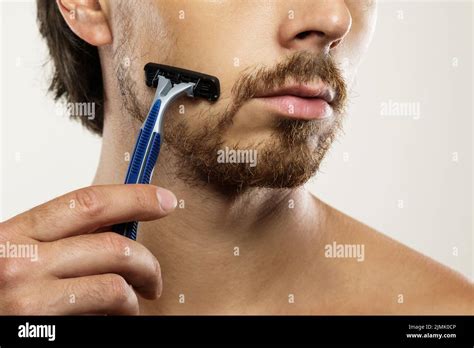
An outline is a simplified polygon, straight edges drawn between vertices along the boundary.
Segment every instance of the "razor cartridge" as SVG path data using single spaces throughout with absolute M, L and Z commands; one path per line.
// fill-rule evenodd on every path
M 194 83 L 193 91 L 194 97 L 200 97 L 212 101 L 216 101 L 220 95 L 220 86 L 219 81 L 216 77 L 192 71 L 154 63 L 148 63 L 145 67 L 146 82 L 147 86 L 156 88 L 158 83 L 157 76 L 162 76 L 171 81 L 172 84 L 187 83 Z

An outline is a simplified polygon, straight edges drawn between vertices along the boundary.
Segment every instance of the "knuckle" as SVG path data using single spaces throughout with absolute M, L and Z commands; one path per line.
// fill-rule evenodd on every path
M 160 279 L 161 277 L 161 267 L 159 262 L 156 257 L 152 256 L 152 260 L 154 273 L 156 277 L 156 278 Z
M 75 202 L 75 207 L 79 213 L 88 217 L 92 218 L 102 215 L 106 207 L 103 201 L 100 197 L 100 195 L 97 189 L 92 187 L 88 187 L 74 192 L 72 200 Z
M 33 304 L 26 298 L 18 296 L 14 296 L 16 297 L 13 297 L 5 303 L 4 308 L 5 306 L 5 312 L 9 314 L 18 315 L 29 315 L 35 313 L 34 309 L 33 308 Z
M 163 282 L 161 274 L 161 268 L 159 263 L 157 259 L 154 256 L 154 262 L 155 278 L 157 285 L 155 297 L 156 298 L 162 297 L 161 296 L 163 288 Z
M 134 242 L 136 245 L 134 252 L 139 256 L 143 263 L 142 264 L 146 267 L 147 273 L 151 275 L 154 279 L 161 275 L 161 267 L 159 261 L 151 251 L 140 243 Z
M 7 227 L 5 222 L 1 222 L 0 225 L 0 242 L 5 242 L 7 239 L 8 238 Z
M 10 284 L 16 282 L 20 278 L 22 273 L 21 270 L 21 263 L 18 259 L 14 258 L 3 258 L 0 263 L 0 287 L 6 284 Z
M 119 306 L 123 305 L 123 304 L 131 302 L 132 293 L 133 291 L 130 286 L 123 277 L 115 274 L 113 275 L 109 275 L 106 279 L 106 287 L 107 285 L 109 295 L 111 300 L 114 305 Z
M 129 259 L 130 252 L 130 248 L 129 241 L 124 237 L 116 233 L 112 232 L 106 232 L 101 235 L 103 246 L 108 249 L 114 255 L 121 260 Z
M 0 242 L 6 242 L 11 238 L 19 235 L 23 235 L 27 233 L 32 227 L 34 228 L 37 224 L 37 216 L 31 210 L 18 215 L 13 218 L 3 222 L 0 225 Z M 19 217 L 20 216 L 23 218 L 19 221 L 15 218 Z
M 133 290 L 129 290 L 132 292 L 127 300 L 127 301 L 122 303 L 122 310 L 123 314 L 132 315 L 138 315 L 139 313 L 139 304 L 138 299 L 136 295 Z

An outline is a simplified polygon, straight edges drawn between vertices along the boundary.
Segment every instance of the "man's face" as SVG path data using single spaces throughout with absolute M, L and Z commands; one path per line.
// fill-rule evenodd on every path
M 369 0 L 179 0 L 131 1 L 109 2 L 114 43 L 114 65 L 127 116 L 144 120 L 155 91 L 145 86 L 143 68 L 146 63 L 152 62 L 180 67 L 216 76 L 221 82 L 221 97 L 215 104 L 201 99 L 181 98 L 168 109 L 165 125 L 166 148 L 177 156 L 181 177 L 202 179 L 219 187 L 232 190 L 253 187 L 293 187 L 303 184 L 316 172 L 322 159 L 340 127 L 347 99 L 347 92 L 361 57 L 369 42 L 375 20 L 375 3 Z M 233 150 L 240 150 L 240 157 L 221 157 L 224 149 L 229 156 Z

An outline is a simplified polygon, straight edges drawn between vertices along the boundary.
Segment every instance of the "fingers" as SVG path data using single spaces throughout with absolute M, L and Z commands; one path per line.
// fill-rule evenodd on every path
M 138 298 L 132 288 L 123 277 L 115 274 L 103 274 L 77 278 L 54 280 L 50 280 L 36 286 L 35 290 L 31 288 L 25 288 L 17 291 L 15 298 L 8 302 L 7 310 L 5 314 L 26 315 L 68 315 L 91 314 L 132 315 L 137 315 L 139 312 Z M 47 292 L 43 291 L 45 289 L 49 290 Z
M 136 242 L 112 232 L 100 233 L 91 233 L 108 226 L 129 221 L 153 220 L 165 216 L 176 207 L 176 198 L 171 192 L 151 185 L 110 185 L 106 186 L 94 186 L 75 191 L 55 199 L 0 224 L 0 239 L 33 246 L 36 257 L 33 264 L 26 264 L 26 260 L 4 259 L 0 266 L 0 314 L 138 314 L 139 308 L 135 290 L 147 299 L 154 299 L 160 295 L 162 286 L 160 268 L 157 260 L 145 247 Z
M 119 223 L 130 221 L 145 221 L 154 220 L 165 216 L 176 208 L 176 197 L 170 191 L 151 185 L 105 185 L 103 186 L 93 186 L 74 191 L 32 209 L 5 222 L 6 227 L 13 226 L 22 234 L 40 241 L 52 241 L 71 236 L 92 232 L 104 226 L 109 226 Z
M 47 258 L 44 263 L 47 272 L 58 278 L 68 278 L 88 276 L 96 274 L 114 273 L 122 276 L 143 297 L 149 299 L 154 299 L 161 295 L 162 285 L 160 267 L 158 261 L 150 251 L 140 244 L 127 238 L 112 232 L 77 236 L 48 243 L 43 252 Z
M 138 299 L 132 288 L 123 277 L 115 274 L 104 274 L 56 281 L 56 294 L 67 294 L 70 306 L 57 306 L 57 314 L 59 315 L 72 314 L 70 315 L 87 313 L 94 314 L 127 315 L 135 315 L 139 314 L 139 308 Z M 70 302 L 73 297 L 74 299 L 73 303 Z

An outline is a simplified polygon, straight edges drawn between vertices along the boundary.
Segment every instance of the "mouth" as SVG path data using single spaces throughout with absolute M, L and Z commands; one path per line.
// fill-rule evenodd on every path
M 328 118 L 333 115 L 333 108 L 332 104 L 335 98 L 335 94 L 334 90 L 322 82 L 308 84 L 294 84 L 281 87 L 268 91 L 264 91 L 255 95 L 254 99 L 258 100 L 265 104 L 272 111 L 278 115 L 283 117 L 304 120 L 315 120 Z

